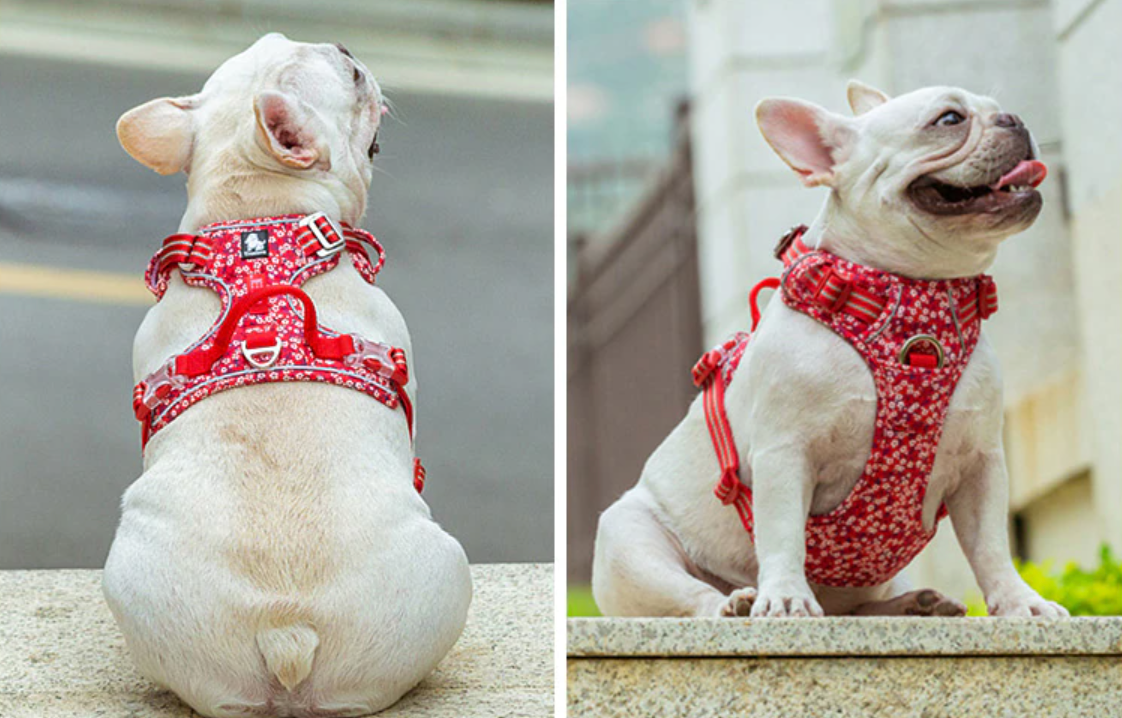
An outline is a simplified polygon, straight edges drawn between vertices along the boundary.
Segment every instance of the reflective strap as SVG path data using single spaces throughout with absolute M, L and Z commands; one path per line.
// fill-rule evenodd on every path
M 157 284 L 160 278 L 170 272 L 172 268 L 182 265 L 191 265 L 195 267 L 203 267 L 210 263 L 213 256 L 213 247 L 209 239 L 199 235 L 183 234 L 168 235 L 163 241 L 161 247 L 156 254 L 150 275 L 145 278 L 149 290 L 158 295 Z
M 812 299 L 834 313 L 845 313 L 865 323 L 873 323 L 885 309 L 887 303 L 872 292 L 855 285 L 852 281 L 835 271 L 832 267 L 820 265 L 807 270 L 806 277 L 812 287 L 810 291 Z
M 956 307 L 957 318 L 961 323 L 965 324 L 978 317 L 984 320 L 996 313 L 998 306 L 998 298 L 996 284 L 992 278 L 987 275 L 982 275 L 978 279 L 976 288 L 964 296 L 958 303 Z

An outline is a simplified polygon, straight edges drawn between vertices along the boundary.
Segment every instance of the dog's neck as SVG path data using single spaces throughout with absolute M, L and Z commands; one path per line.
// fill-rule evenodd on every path
M 219 221 L 294 214 L 307 214 L 321 210 L 331 219 L 357 226 L 365 210 L 365 195 L 359 198 L 340 182 L 310 175 L 304 176 L 265 170 L 240 158 L 234 153 L 223 153 L 204 166 L 193 167 L 188 177 L 188 204 L 177 231 L 190 234 L 207 225 Z
M 849 261 L 902 276 L 918 279 L 945 279 L 976 276 L 986 271 L 993 263 L 1000 240 L 992 238 L 979 238 L 968 242 L 960 240 L 951 245 L 939 241 L 915 227 L 914 236 L 903 241 L 882 236 L 885 229 L 860 222 L 842 207 L 836 194 L 832 190 L 826 202 L 802 240 L 810 247 L 826 251 Z

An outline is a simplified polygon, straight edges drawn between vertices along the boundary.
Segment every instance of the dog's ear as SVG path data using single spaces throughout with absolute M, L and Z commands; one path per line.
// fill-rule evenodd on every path
M 325 146 L 320 139 L 323 135 L 321 122 L 313 109 L 305 103 L 287 93 L 267 91 L 258 95 L 254 101 L 258 137 L 264 149 L 284 165 L 296 169 L 307 169 L 328 159 Z
M 855 134 L 848 120 L 814 104 L 795 99 L 781 98 L 767 98 L 756 106 L 757 122 L 765 139 L 776 152 L 800 177 L 807 187 L 823 185 L 832 186 L 835 180 L 834 167 L 843 159 Z
M 889 101 L 890 97 L 880 90 L 854 79 L 847 84 L 847 98 L 849 106 L 855 115 L 861 115 Z
M 197 97 L 155 99 L 130 110 L 120 117 L 116 126 L 117 136 L 123 148 L 137 161 L 163 175 L 173 174 L 187 168 L 190 160 L 194 138 L 194 126 L 191 112 L 197 104 Z

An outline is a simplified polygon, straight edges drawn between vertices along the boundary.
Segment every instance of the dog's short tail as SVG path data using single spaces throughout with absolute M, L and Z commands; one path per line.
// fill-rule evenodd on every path
M 291 691 L 307 678 L 311 671 L 316 650 L 319 644 L 319 638 L 313 627 L 306 622 L 297 621 L 284 623 L 278 622 L 264 626 L 257 634 L 256 641 L 270 674 L 275 677 L 286 690 Z

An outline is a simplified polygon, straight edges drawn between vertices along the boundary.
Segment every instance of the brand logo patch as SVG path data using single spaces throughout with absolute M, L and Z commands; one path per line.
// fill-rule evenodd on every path
M 241 233 L 241 255 L 243 259 L 249 259 L 265 257 L 269 256 L 268 236 L 267 232 L 261 231 L 248 231 Z

